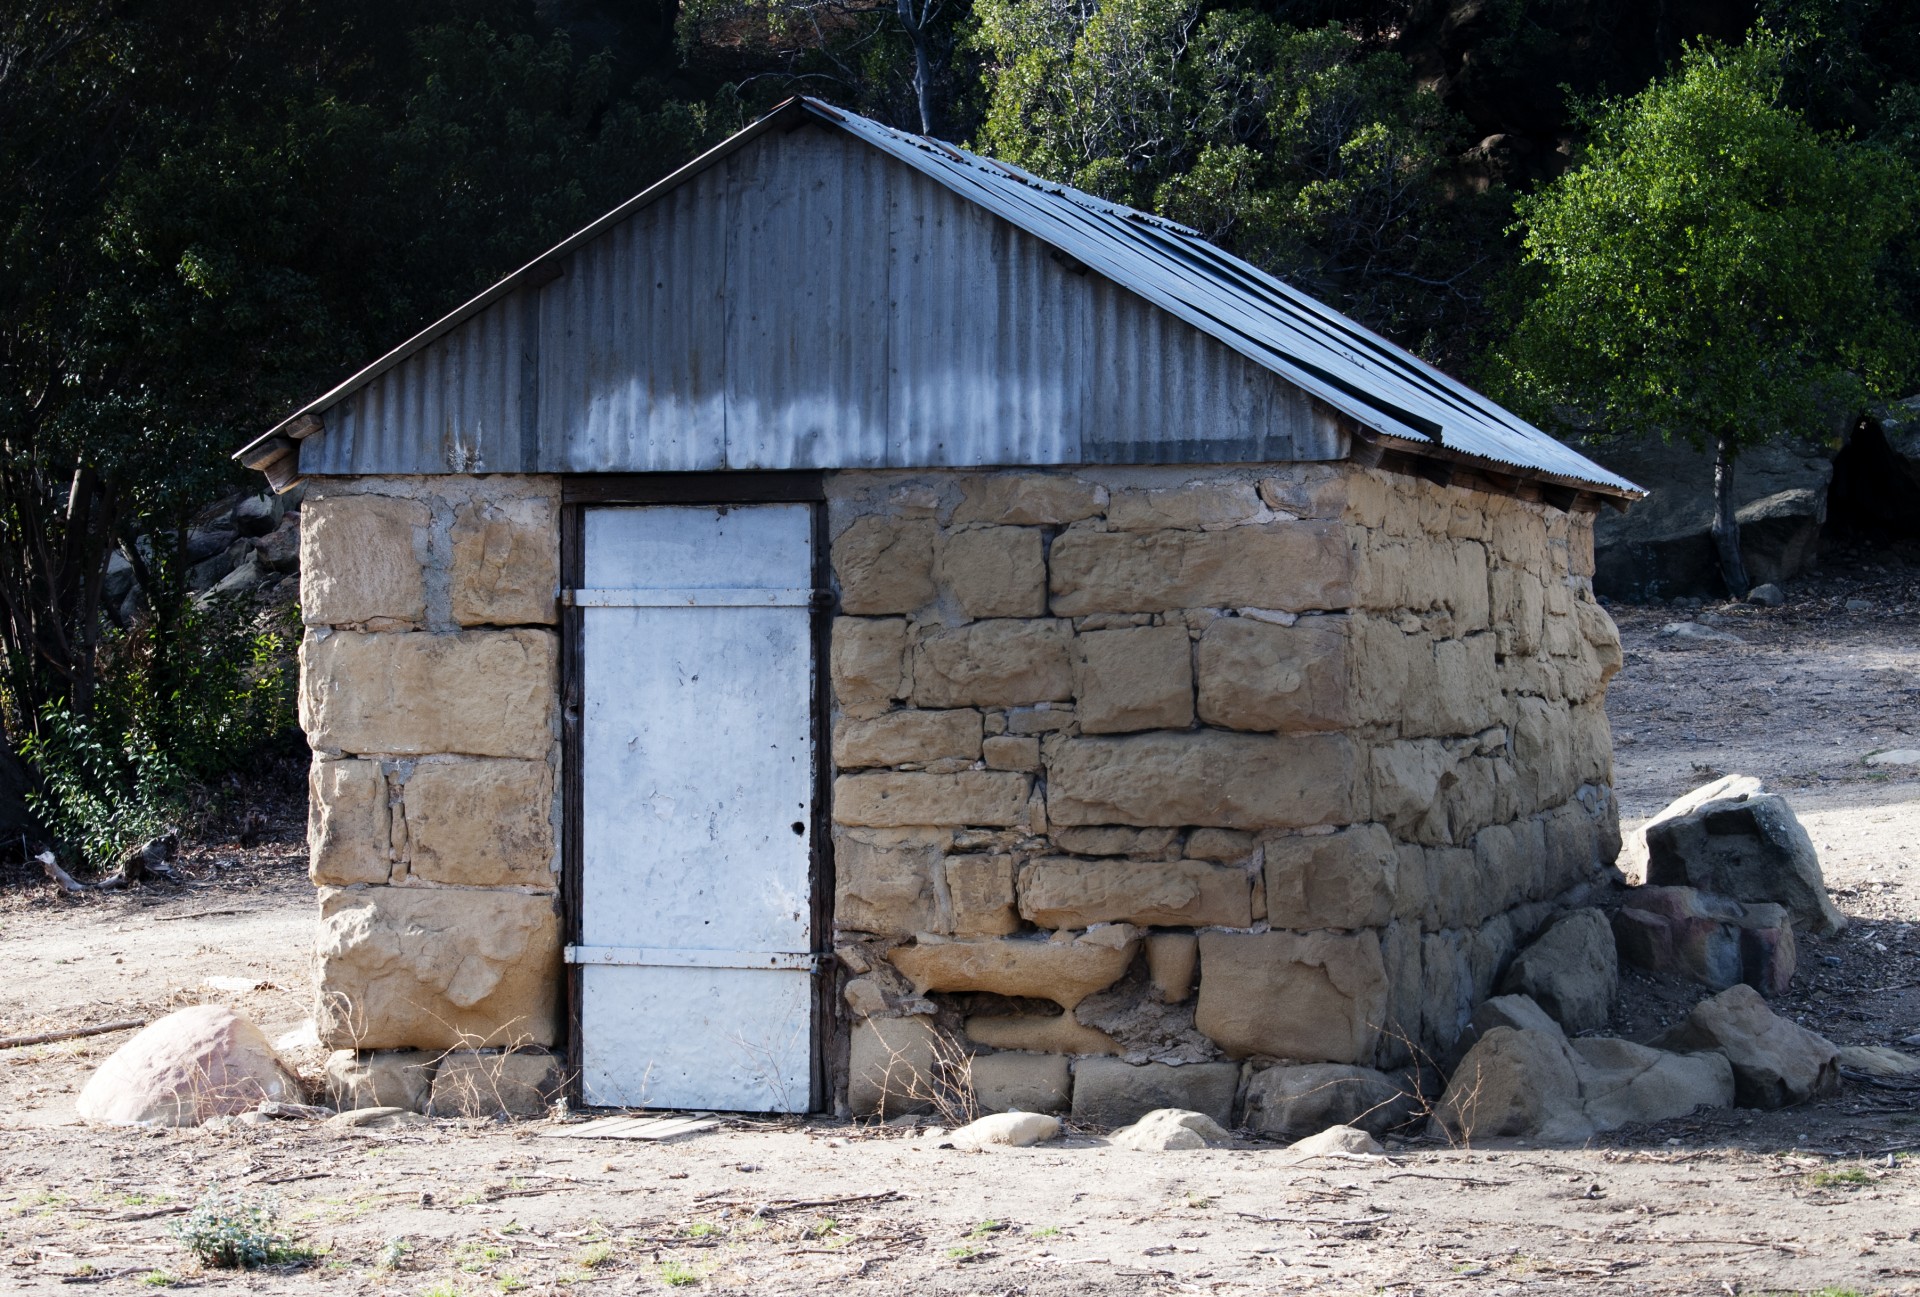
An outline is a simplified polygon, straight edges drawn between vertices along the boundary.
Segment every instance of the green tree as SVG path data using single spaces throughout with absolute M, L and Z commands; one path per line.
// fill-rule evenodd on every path
M 1370 51 L 1338 25 L 1295 29 L 1248 10 L 1205 10 L 1192 0 L 977 0 L 978 43 L 988 56 L 986 110 L 978 141 L 980 149 L 1098 194 L 1166 215 L 1438 360 L 1463 360 L 1470 351 L 1482 286 L 1500 260 L 1504 199 L 1460 184 L 1452 158 L 1464 128 L 1395 53 Z
M 1525 265 L 1537 279 L 1520 319 L 1496 360 L 1508 393 L 1528 410 L 1568 428 L 1685 439 L 1714 449 L 1716 505 L 1713 533 L 1726 585 L 1738 597 L 1748 589 L 1733 511 L 1732 482 L 1740 449 L 1784 434 L 1817 435 L 1840 413 L 1861 410 L 1873 396 L 1893 393 L 1912 371 L 1915 336 L 1897 310 L 1887 275 L 1887 248 L 1914 218 L 1914 173 L 1890 151 L 1816 131 L 1781 102 L 1783 43 L 1758 29 L 1742 46 L 1689 46 L 1677 71 L 1638 94 L 1599 106 L 1583 164 L 1520 206 Z
M 184 590 L 188 528 L 195 510 L 244 482 L 226 455 L 282 413 L 692 154 L 710 136 L 703 113 L 641 83 L 616 94 L 607 56 L 576 54 L 568 38 L 503 0 L 244 0 L 203 10 L 151 0 L 25 0 L 0 19 L 0 279 L 0 683 L 10 738 L 115 754 L 123 771 L 155 766 L 136 750 L 154 746 L 192 776 L 209 774 L 184 725 L 157 721 L 246 689 L 202 671 L 223 620 L 195 614 Z M 151 607 L 135 648 L 116 642 L 99 606 L 103 569 L 114 549 L 135 566 Z M 103 705 L 101 669 L 132 671 Z

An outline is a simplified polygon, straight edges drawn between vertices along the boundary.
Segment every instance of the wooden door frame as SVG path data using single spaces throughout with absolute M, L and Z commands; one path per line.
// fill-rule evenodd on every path
M 560 577 L 563 590 L 579 589 L 585 577 L 584 513 L 597 506 L 804 504 L 811 506 L 813 588 L 817 592 L 831 590 L 824 473 L 819 471 L 570 475 L 561 478 Z M 561 791 L 561 897 L 565 943 L 582 941 L 583 831 L 583 704 L 584 653 L 582 611 L 563 600 L 560 619 L 562 724 Z M 829 662 L 833 601 L 816 595 L 810 618 L 813 670 L 811 711 L 814 758 L 810 863 L 812 951 L 831 952 L 835 873 L 830 828 L 831 757 L 829 724 L 831 701 Z M 833 1098 L 828 1060 L 845 1052 L 844 1025 L 836 1009 L 838 980 L 828 955 L 823 957 L 813 978 L 809 1112 L 830 1111 Z M 576 1106 L 582 1104 L 581 973 L 579 965 L 567 964 L 563 986 L 568 1096 Z

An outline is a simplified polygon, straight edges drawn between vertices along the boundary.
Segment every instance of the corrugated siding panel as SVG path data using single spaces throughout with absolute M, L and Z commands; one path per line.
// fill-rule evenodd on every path
M 728 166 L 709 169 L 572 254 L 562 278 L 546 286 L 542 301 L 539 437 L 543 470 L 576 472 L 713 470 L 725 466 L 725 294 L 727 243 L 733 204 Z
M 896 168 L 891 225 L 891 365 L 888 377 L 889 407 L 897 442 L 890 466 L 1071 463 L 1078 461 L 1087 391 L 1086 347 L 1088 328 L 1084 282 L 1051 260 L 1044 245 L 917 174 Z
M 434 344 L 391 369 L 326 413 L 324 432 L 301 445 L 301 471 L 311 474 L 411 473 L 517 471 L 522 468 L 521 379 L 526 342 L 524 297 L 517 293 L 501 300 Z
M 726 466 L 735 470 L 879 465 L 887 461 L 888 264 L 886 246 L 889 184 L 902 173 L 897 163 L 837 133 L 809 128 L 730 156 L 734 194 L 727 265 Z

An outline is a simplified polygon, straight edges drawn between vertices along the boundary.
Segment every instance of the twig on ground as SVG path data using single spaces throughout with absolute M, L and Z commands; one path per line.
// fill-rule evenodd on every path
M 155 922 L 185 920 L 217 916 L 242 914 L 252 912 L 254 907 L 245 908 L 225 908 L 200 910 L 187 913 L 154 916 Z
M 72 1039 L 142 1028 L 148 1024 L 148 1018 L 119 1020 L 107 1023 L 34 1034 L 0 1038 L 0 1049 L 5 1049 L 51 1043 Z

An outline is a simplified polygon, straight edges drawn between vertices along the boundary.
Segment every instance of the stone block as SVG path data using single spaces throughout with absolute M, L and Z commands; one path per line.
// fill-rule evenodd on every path
M 999 936 L 1017 931 L 1021 924 L 1015 909 L 1014 862 L 1012 856 L 1003 854 L 950 855 L 945 861 L 944 874 L 952 917 L 951 931 L 958 936 Z
M 923 711 L 901 709 L 870 718 L 842 718 L 833 726 L 832 755 L 835 766 L 841 769 L 919 764 L 945 759 L 976 760 L 981 756 L 982 720 L 979 712 L 969 709 Z
M 507 1117 L 532 1118 L 544 1116 L 565 1090 L 560 1061 L 547 1053 L 458 1050 L 448 1053 L 435 1069 L 428 1112 L 436 1117 Z
M 1204 723 L 1239 730 L 1286 732 L 1339 730 L 1350 724 L 1346 617 L 1312 617 L 1288 627 L 1244 617 L 1223 617 L 1213 622 L 1202 635 L 1196 649 L 1199 717 Z
M 389 796 L 385 777 L 380 762 L 356 760 L 329 761 L 315 758 L 309 771 L 308 843 L 310 855 L 309 878 L 317 885 L 379 884 L 387 882 L 391 871 Z
M 1455 758 L 1439 740 L 1422 739 L 1374 745 L 1369 754 L 1369 783 L 1373 816 L 1384 823 L 1397 838 L 1428 843 L 1448 842 L 1452 837 L 1441 792 L 1458 781 Z
M 889 950 L 887 958 L 914 983 L 917 993 L 979 991 L 1000 995 L 1053 1000 L 1069 1012 L 1086 996 L 1110 986 L 1124 974 L 1139 947 L 1138 932 L 1125 925 L 1111 925 L 1068 939 L 1014 938 L 942 941 L 923 937 L 914 944 Z
M 301 646 L 301 721 L 313 748 L 367 754 L 416 755 L 433 753 L 546 759 L 554 743 L 557 684 L 557 638 L 548 630 L 516 629 L 435 634 L 310 633 Z
M 976 1105 L 983 1112 L 1008 1112 L 1053 1113 L 1065 1110 L 1069 1105 L 1072 1086 L 1069 1059 L 1055 1054 L 997 1053 L 976 1055 L 970 1060 L 969 1075 Z
M 1377 933 L 1275 932 L 1261 933 L 1202 932 L 1199 937 L 1201 967 L 1195 1026 L 1232 1057 L 1259 1055 L 1313 1062 L 1372 1063 L 1388 1014 L 1388 985 Z
M 1578 1057 L 1557 1030 L 1552 1033 L 1498 1026 L 1485 1033 L 1461 1061 L 1431 1119 L 1437 1135 L 1468 1144 L 1499 1137 L 1529 1137 L 1553 1143 L 1572 1143 L 1590 1136 L 1594 1128 L 1581 1103 Z
M 846 930 L 904 937 L 916 932 L 936 930 L 941 924 L 935 877 L 952 836 L 950 831 L 925 829 L 839 829 L 835 831 L 836 927 Z
M 1463 639 L 1432 640 L 1428 655 L 1411 659 L 1407 691 L 1403 698 L 1402 733 L 1407 736 L 1450 736 L 1478 733 L 1497 722 L 1495 708 L 1502 702 L 1496 660 L 1496 637 L 1482 632 Z
M 1471 1020 L 1475 1004 L 1472 972 L 1463 935 L 1457 931 L 1443 931 L 1424 935 L 1421 942 L 1421 975 L 1420 1036 L 1424 1047 L 1435 1056 L 1445 1057 Z
M 554 803 L 552 771 L 545 761 L 483 759 L 453 762 L 423 762 L 416 764 L 404 787 L 403 801 L 412 876 L 432 882 L 477 887 L 506 886 L 553 887 L 556 846 L 552 815 Z
M 1051 832 L 1052 840 L 1062 850 L 1082 855 L 1109 856 L 1123 855 L 1165 857 L 1174 850 L 1179 834 L 1176 828 L 1137 828 L 1113 826 L 1074 827 L 1057 825 Z
M 1189 859 L 1211 860 L 1223 863 L 1239 863 L 1248 859 L 1259 844 L 1255 835 L 1247 831 L 1216 828 L 1195 829 L 1187 841 L 1183 853 Z
M 856 1023 L 852 1028 L 848 1087 L 848 1105 L 855 1116 L 890 1117 L 929 1110 L 934 1093 L 937 1032 L 928 1018 L 918 1016 L 901 1018 L 869 1018 Z
M 1064 474 L 998 474 L 967 477 L 961 485 L 965 496 L 952 517 L 956 524 L 979 522 L 1025 525 L 1063 525 L 1097 515 L 1108 505 L 1108 488 Z
M 468 1048 L 492 1045 L 553 1045 L 558 1038 L 558 993 L 562 978 L 560 928 L 552 896 L 466 889 L 381 887 L 322 890 L 315 951 L 318 968 L 317 1026 L 321 1042 L 332 1049 Z
M 1234 527 L 1223 531 L 1167 531 L 1144 533 L 1069 531 L 1055 540 L 1050 556 L 1051 607 L 1058 616 L 1078 616 L 1102 612 L 1158 612 L 1190 608 L 1248 607 L 1292 611 L 1345 608 L 1351 601 L 1349 563 L 1344 528 L 1330 522 L 1294 522 Z
M 1232 526 L 1257 518 L 1265 511 L 1254 483 L 1243 481 L 1194 482 L 1173 489 L 1123 489 L 1113 493 L 1106 513 L 1108 526 L 1113 531 L 1132 532 L 1211 529 Z
M 939 564 L 939 584 L 951 593 L 969 618 L 1014 618 L 1043 616 L 1046 611 L 1047 591 L 1042 532 L 1032 527 L 990 527 L 952 533 L 942 543 Z
M 1509 968 L 1501 984 L 1503 994 L 1524 994 L 1555 1018 L 1568 1033 L 1596 1031 L 1607 1026 L 1619 982 L 1614 936 L 1606 915 L 1596 908 L 1581 908 L 1560 916 L 1545 933 L 1522 951 Z
M 425 1112 L 439 1056 L 438 1052 L 411 1050 L 360 1052 L 348 1049 L 331 1052 L 324 1067 L 326 1102 L 339 1112 L 368 1108 L 400 1108 L 415 1112 Z
M 831 562 L 840 587 L 841 611 L 857 615 L 910 614 L 935 598 L 934 567 L 937 528 L 931 520 L 869 516 L 858 518 L 831 543 Z
M 1002 734 L 985 739 L 982 746 L 982 754 L 988 768 L 999 770 L 1030 771 L 1039 769 L 1041 762 L 1040 746 L 1038 738 Z
M 1345 828 L 1330 835 L 1267 837 L 1264 847 L 1267 917 L 1272 926 L 1291 929 L 1352 929 L 1383 926 L 1394 917 L 1399 869 L 1395 843 L 1382 825 L 1368 824 Z
M 830 673 L 834 698 L 840 706 L 881 705 L 907 697 L 911 690 L 907 623 L 901 619 L 874 619 L 841 617 L 834 620 L 831 636 Z
M 1052 823 L 1068 825 L 1207 826 L 1254 829 L 1350 822 L 1367 817 L 1359 754 L 1345 735 L 1263 736 L 1202 731 L 1066 740 L 1049 756 L 1048 811 Z
M 1177 1004 L 1185 1002 L 1192 994 L 1198 966 L 1198 948 L 1195 934 L 1188 932 L 1162 932 L 1150 934 L 1147 940 L 1148 977 L 1153 997 L 1160 1003 Z
M 1141 925 L 1251 927 L 1251 883 L 1245 869 L 1196 861 L 1085 860 L 1070 858 L 1045 858 L 1024 865 L 1019 874 L 1020 913 L 1043 928 L 1085 928 L 1097 923 L 1126 922 Z
M 1788 1106 L 1833 1089 L 1839 1083 L 1838 1049 L 1823 1037 L 1773 1013 L 1753 987 L 1737 985 L 1695 1005 L 1689 1016 L 1652 1043 L 1655 1047 L 1685 1053 L 1715 1052 L 1725 1056 L 1732 1067 L 1736 1102 L 1743 1107 L 1770 1109 Z
M 1118 1044 L 1106 1033 L 1078 1022 L 1071 1012 L 1051 1016 L 1035 1014 L 973 1015 L 966 1020 L 965 1029 L 968 1040 L 997 1049 L 1035 1051 L 1068 1055 L 1107 1055 L 1120 1053 Z
M 307 625 L 353 625 L 384 622 L 414 626 L 424 624 L 426 544 L 431 518 L 427 505 L 415 500 L 372 494 L 350 494 L 307 499 L 300 515 L 301 614 Z
M 559 536 L 556 501 L 542 496 L 499 500 L 477 500 L 460 505 L 451 529 L 452 557 L 450 580 L 452 620 L 463 626 L 487 625 L 552 624 L 558 622 L 556 594 L 559 584 Z
M 834 780 L 833 811 L 837 823 L 870 827 L 951 826 L 1006 826 L 1021 823 L 1026 817 L 1031 778 L 1018 772 L 964 771 L 948 774 L 912 772 L 841 775 Z
M 1377 1136 L 1407 1123 L 1415 1114 L 1418 1098 L 1387 1074 L 1369 1068 L 1339 1064 L 1308 1064 L 1270 1067 L 1256 1073 L 1248 1086 L 1245 1102 L 1245 1125 L 1253 1130 L 1288 1140 L 1298 1140 L 1335 1126 L 1351 1126 Z
M 1240 1070 L 1238 1063 L 1202 1063 L 1175 1065 L 1152 1063 L 1136 1065 L 1109 1058 L 1087 1058 L 1074 1065 L 1072 1115 L 1075 1123 L 1113 1128 L 1127 1125 L 1154 1111 L 1169 1108 L 1200 1113 L 1224 1127 L 1231 1126 Z
M 1016 706 L 1072 698 L 1071 624 L 1061 620 L 993 620 L 931 632 L 913 650 L 913 700 L 921 707 Z
M 1080 635 L 1075 642 L 1075 698 L 1083 733 L 1114 733 L 1153 729 L 1184 729 L 1192 724 L 1194 713 L 1191 643 L 1185 626 L 1171 625 L 1105 630 Z

